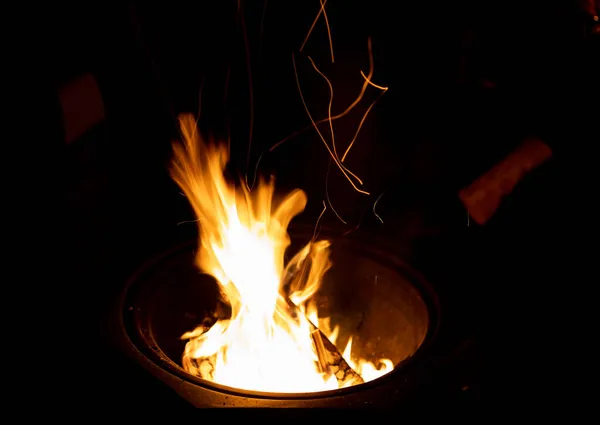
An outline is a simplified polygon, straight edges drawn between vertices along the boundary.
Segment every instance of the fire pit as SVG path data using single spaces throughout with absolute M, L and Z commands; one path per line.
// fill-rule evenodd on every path
M 165 256 L 135 278 L 128 287 L 122 306 L 124 329 L 143 363 L 159 369 L 174 385 L 177 380 L 180 393 L 195 405 L 206 403 L 205 390 L 216 395 L 217 404 L 227 404 L 228 394 L 255 400 L 298 400 L 333 396 L 365 386 L 375 389 L 378 381 L 413 358 L 436 325 L 433 303 L 426 301 L 425 283 L 414 270 L 367 245 L 348 238 L 327 238 L 318 233 L 318 220 L 313 232 L 292 238 L 288 231 L 291 220 L 304 209 L 308 198 L 302 190 L 293 191 L 282 198 L 276 196 L 273 181 L 260 180 L 255 188 L 238 187 L 225 176 L 229 153 L 226 146 L 206 140 L 198 132 L 193 116 L 181 116 L 181 132 L 185 141 L 174 145 L 172 176 L 187 197 L 196 214 L 199 233 L 197 242 Z
M 329 327 L 339 326 L 336 346 L 341 352 L 352 335 L 352 354 L 375 364 L 381 358 L 390 359 L 394 366 L 394 370 L 380 378 L 348 388 L 310 393 L 270 393 L 244 390 L 221 385 L 190 374 L 183 368 L 182 359 L 186 342 L 180 337 L 203 321 L 228 312 L 221 310 L 219 287 L 213 278 L 199 272 L 194 263 L 196 245 L 192 243 L 179 247 L 151 262 L 131 280 L 121 302 L 123 328 L 131 346 L 131 351 L 143 365 L 177 391 L 183 397 L 196 406 L 305 406 L 326 405 L 343 396 L 343 405 L 389 402 L 390 396 L 398 396 L 404 392 L 403 385 L 394 384 L 394 390 L 390 392 L 390 382 L 402 381 L 405 387 L 408 382 L 405 371 L 426 347 L 437 326 L 437 313 L 435 300 L 421 276 L 402 262 L 373 248 L 363 242 L 346 237 L 342 239 L 332 239 L 331 254 L 332 267 L 323 277 L 321 287 L 315 297 L 322 317 L 329 317 Z M 301 248 L 308 238 L 298 234 L 289 249 L 292 253 Z

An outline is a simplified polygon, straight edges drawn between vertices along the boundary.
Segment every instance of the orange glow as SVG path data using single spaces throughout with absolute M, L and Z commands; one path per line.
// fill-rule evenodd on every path
M 274 202 L 275 181 L 260 179 L 252 191 L 245 185 L 236 186 L 225 180 L 224 169 L 230 157 L 227 145 L 204 140 L 197 129 L 195 119 L 190 115 L 182 115 L 179 120 L 183 142 L 174 144 L 174 155 L 171 172 L 173 178 L 185 193 L 198 218 L 199 238 L 196 263 L 201 271 L 214 277 L 218 283 L 223 300 L 231 306 L 231 316 L 227 319 L 217 321 L 210 329 L 200 326 L 181 336 L 187 341 L 183 357 L 183 366 L 190 374 L 221 384 L 241 389 L 269 392 L 292 393 L 329 390 L 356 384 L 356 380 L 341 381 L 334 371 L 323 369 L 318 350 L 315 326 L 335 345 L 339 328 L 329 329 L 328 319 L 318 317 L 318 312 L 311 299 L 319 288 L 323 276 L 332 265 L 329 257 L 330 241 L 314 239 L 295 255 L 288 264 L 284 264 L 284 254 L 291 241 L 287 231 L 290 221 L 305 208 L 307 197 L 301 189 L 291 192 L 280 202 Z M 343 358 L 364 381 L 372 380 L 392 370 L 391 360 L 381 359 L 380 367 L 353 356 L 351 339 L 342 351 Z

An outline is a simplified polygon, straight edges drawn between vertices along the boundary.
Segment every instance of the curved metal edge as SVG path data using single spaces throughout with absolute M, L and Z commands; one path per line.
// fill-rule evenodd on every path
M 400 375 L 404 375 L 402 388 L 395 388 L 395 393 L 398 397 L 406 393 L 414 375 L 420 376 L 420 372 L 434 369 L 428 358 L 438 333 L 442 317 L 440 302 L 433 288 L 421 273 L 394 255 L 374 247 L 373 238 L 341 237 L 334 237 L 330 240 L 342 240 L 346 243 L 351 243 L 377 257 L 378 261 L 383 260 L 395 268 L 400 268 L 409 278 L 421 295 L 428 310 L 429 318 L 428 330 L 423 341 L 415 353 L 395 367 L 393 371 L 375 380 L 348 388 L 310 393 L 270 393 L 239 390 L 213 383 L 191 375 L 164 354 L 159 357 L 155 351 L 144 353 L 130 337 L 124 318 L 125 302 L 132 285 L 162 261 L 181 251 L 194 246 L 198 240 L 191 240 L 178 244 L 146 261 L 126 282 L 118 298 L 113 315 L 113 320 L 119 331 L 115 341 L 128 355 L 138 361 L 157 378 L 166 383 L 179 394 L 197 407 L 220 405 L 224 406 L 251 405 L 258 407 L 276 407 L 282 403 L 291 407 L 307 407 L 306 403 L 310 402 L 310 407 L 315 407 L 315 402 L 320 401 L 325 406 L 343 399 L 343 405 L 353 405 L 353 398 L 375 400 L 384 395 L 382 390 L 387 392 L 390 382 L 398 380 Z

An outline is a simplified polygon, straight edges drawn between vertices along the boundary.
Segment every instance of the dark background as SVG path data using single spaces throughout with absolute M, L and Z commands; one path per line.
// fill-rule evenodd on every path
M 554 293 L 548 281 L 567 278 L 574 239 L 570 210 L 583 183 L 575 177 L 585 151 L 593 142 L 594 107 L 592 93 L 597 41 L 589 30 L 590 20 L 578 2 L 461 2 L 362 2 L 330 0 L 327 4 L 337 62 L 331 65 L 324 23 L 319 21 L 302 54 L 297 52 L 318 10 L 318 1 L 278 2 L 264 1 L 232 1 L 107 4 L 96 2 L 50 8 L 44 18 L 37 51 L 44 70 L 44 88 L 37 97 L 38 109 L 51 118 L 41 131 L 60 169 L 66 203 L 60 253 L 61 284 L 48 290 L 60 361 L 56 366 L 70 397 L 99 398 L 106 404 L 140 402 L 178 403 L 171 393 L 149 382 L 106 343 L 110 336 L 102 319 L 125 278 L 149 256 L 195 233 L 194 226 L 177 224 L 192 217 L 185 200 L 167 175 L 171 141 L 178 137 L 175 117 L 181 112 L 198 113 L 200 86 L 202 91 L 201 129 L 232 141 L 232 171 L 252 174 L 259 156 L 276 142 L 309 124 L 295 85 L 292 62 L 294 52 L 308 105 L 321 118 L 326 112 L 328 89 L 309 66 L 306 54 L 333 80 L 335 110 L 342 110 L 358 91 L 362 82 L 359 71 L 368 71 L 367 37 L 372 37 L 375 63 L 374 83 L 391 87 L 372 112 L 346 163 L 364 179 L 372 197 L 354 195 L 332 166 L 329 190 L 334 204 L 349 224 L 342 227 L 331 214 L 324 219 L 341 232 L 357 226 L 396 239 L 400 251 L 417 265 L 423 251 L 441 267 L 455 267 L 480 285 L 455 290 L 469 298 L 472 327 L 492 341 L 492 351 L 510 354 L 511 346 L 534 346 L 532 335 L 546 335 L 549 305 L 531 320 L 521 315 Z M 554 149 L 554 159 L 526 178 L 486 227 L 469 226 L 455 193 L 503 157 L 526 136 L 539 136 Z M 311 223 L 321 210 L 328 156 L 313 131 L 307 131 L 261 158 L 260 173 L 275 173 L 281 190 L 302 187 L 311 199 L 301 220 Z M 58 90 L 84 72 L 93 74 L 101 89 L 107 119 L 73 143 L 65 147 Z M 352 136 L 357 120 L 357 114 L 335 127 L 341 145 Z M 253 86 L 253 147 L 248 155 L 250 107 L 247 60 L 251 67 Z M 480 330 L 484 311 L 501 318 L 502 326 Z M 536 356 L 521 348 L 522 366 L 533 374 Z M 387 226 L 383 227 L 370 212 L 375 198 L 385 191 L 377 207 Z M 362 111 L 378 91 L 369 88 Z M 84 384 L 87 370 L 94 377 L 92 385 Z

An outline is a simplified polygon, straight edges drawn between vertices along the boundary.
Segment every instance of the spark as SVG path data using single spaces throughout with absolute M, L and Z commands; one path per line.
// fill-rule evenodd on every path
M 330 80 L 318 69 L 312 58 L 309 55 L 308 58 L 316 72 L 324 78 L 329 88 L 330 96 L 329 94 L 328 111 L 328 121 L 330 125 L 331 138 L 331 142 L 334 154 L 338 157 L 336 148 L 335 143 L 335 136 L 333 128 L 333 124 L 331 118 L 331 111 L 333 100 L 334 93 L 333 91 L 333 87 Z
M 196 219 L 194 220 L 190 220 L 182 221 L 178 223 L 177 222 L 177 226 L 184 224 L 192 223 L 196 223 L 200 221 L 200 219 Z
M 327 202 L 329 206 L 334 213 L 341 222 L 346 225 L 347 223 L 337 212 L 333 206 L 329 196 L 328 185 L 329 175 L 330 173 L 331 159 L 329 159 L 326 176 L 325 181 L 325 193 Z
M 263 33 L 264 31 L 264 26 L 266 15 L 267 6 L 268 0 L 264 0 L 263 8 L 260 23 L 260 28 L 259 37 L 260 43 L 258 44 L 262 44 Z
M 366 111 L 361 120 L 353 138 L 342 157 L 341 161 L 344 162 L 346 157 L 353 146 L 364 123 L 369 113 L 378 100 L 382 97 L 388 89 L 388 87 L 384 87 L 376 84 L 371 81 L 374 69 L 373 64 L 373 60 L 371 39 L 369 38 L 368 42 L 369 58 L 369 73 L 367 77 L 362 70 L 360 72 L 365 81 L 362 88 L 361 93 L 355 102 L 357 103 L 363 96 L 367 86 L 370 85 L 381 90 L 380 94 L 371 104 Z M 355 107 L 352 104 L 351 107 Z
M 252 146 L 252 142 L 254 121 L 254 102 L 253 85 L 252 70 L 250 56 L 250 49 L 245 20 L 244 13 L 240 11 L 240 1 L 238 1 L 238 9 L 244 42 L 245 48 L 246 63 L 248 79 L 250 109 L 249 128 L 249 134 L 248 147 L 246 159 L 246 170 L 248 169 L 249 165 Z M 248 185 L 248 176 L 246 172 L 246 185 Z
M 232 67 L 228 66 L 225 78 L 224 90 L 223 105 L 226 105 L 227 101 L 228 94 L 229 88 L 230 79 L 231 75 L 231 68 Z
M 385 192 L 385 191 L 381 193 L 373 205 L 372 209 L 373 213 L 378 220 L 383 224 L 384 222 L 381 217 L 377 214 L 376 209 L 377 204 L 382 197 Z
M 198 96 L 198 112 L 195 120 L 196 124 L 194 127 L 194 137 L 196 136 L 199 128 L 198 124 L 200 119 L 202 107 L 202 98 L 203 90 L 205 82 L 205 78 L 204 75 L 200 84 Z
M 200 118 L 201 114 L 202 106 L 202 98 L 203 90 L 205 82 L 205 77 L 203 76 L 202 80 L 199 87 L 198 100 L 198 112 L 196 118 L 196 122 L 198 122 Z
M 377 85 L 371 82 L 371 79 L 374 73 L 374 66 L 372 50 L 372 42 L 370 36 L 368 39 L 369 65 L 369 72 L 366 77 L 361 70 L 361 74 L 365 80 L 357 97 L 344 111 L 336 115 L 324 118 L 316 122 L 317 125 L 339 119 L 351 112 L 362 99 L 366 90 L 369 85 L 379 89 L 385 89 L 386 92 L 388 88 Z M 313 122 L 302 129 L 295 132 L 278 142 L 269 149 L 269 152 L 271 152 L 287 141 L 310 129 L 314 126 Z
M 320 0 L 321 7 L 310 28 L 300 48 L 300 52 L 303 50 L 320 16 L 323 14 L 327 30 L 330 50 L 331 58 L 332 63 L 334 63 L 334 53 L 332 40 L 331 31 L 327 14 L 325 10 L 325 6 L 328 0 Z
M 367 41 L 368 46 L 369 68 L 369 73 L 362 86 L 359 94 L 355 100 L 341 113 L 331 118 L 333 119 L 337 119 L 341 118 L 349 113 L 362 99 L 372 77 L 374 72 L 374 64 L 372 50 L 372 41 L 370 36 Z
M 363 210 L 356 226 L 343 233 L 342 236 L 345 236 L 359 229 L 365 214 L 365 210 Z
M 351 142 L 348 146 L 341 159 L 341 162 L 344 162 L 350 150 L 353 146 L 360 132 L 367 117 L 371 110 L 377 102 L 383 95 L 387 91 L 387 87 L 385 90 L 381 92 L 379 96 L 372 102 L 361 119 L 358 126 L 353 138 Z
M 329 79 L 319 70 L 314 62 L 310 56 L 307 56 L 316 72 L 324 78 L 328 85 L 330 92 L 330 96 L 328 108 L 328 121 L 330 125 L 331 137 L 332 148 L 336 159 L 351 176 L 355 178 L 360 185 L 363 185 L 363 181 L 355 174 L 348 169 L 345 165 L 341 164 L 337 151 L 335 143 L 335 134 L 333 128 L 333 122 L 331 118 L 331 110 L 333 99 L 333 87 Z
M 230 124 L 229 120 L 227 120 L 226 124 L 227 130 L 226 128 L 227 136 L 227 151 L 230 152 L 231 152 L 231 133 Z
M 292 53 L 292 60 L 294 69 L 295 77 L 299 92 L 301 100 L 306 111 L 308 116 L 326 148 L 336 164 L 350 183 L 354 189 L 358 192 L 366 195 L 370 195 L 370 193 L 359 188 L 356 185 L 352 180 L 346 171 L 343 166 L 336 157 L 328 145 L 310 113 L 302 92 L 298 75 L 295 61 L 295 57 Z
M 314 230 L 313 235 L 312 241 L 315 241 L 317 236 L 317 229 L 321 219 L 325 212 L 327 208 L 327 207 L 324 200 L 323 203 L 323 209 L 317 219 Z
M 369 84 L 376 88 L 377 88 L 385 92 L 386 91 L 390 88 L 388 87 L 381 86 L 376 84 L 371 81 L 372 76 L 365 76 L 363 71 L 360 71 L 361 75 L 366 80 L 367 84 Z
M 259 157 L 256 164 L 254 172 L 254 176 L 252 184 L 250 187 L 247 186 L 250 191 L 252 191 L 256 182 L 256 178 L 257 179 L 259 165 L 264 154 L 264 151 Z M 246 186 L 247 184 L 247 179 L 246 181 Z
M 231 74 L 231 67 L 228 65 L 227 70 L 225 77 L 224 89 L 223 98 L 223 106 L 225 110 L 227 106 L 227 100 L 229 91 L 229 87 Z M 226 116 L 225 120 L 227 139 L 227 144 L 228 152 L 232 151 L 231 150 L 231 137 L 230 118 Z
M 332 41 L 331 30 L 327 14 L 325 10 L 325 4 L 327 0 L 320 0 L 321 5 L 326 26 L 327 30 L 330 49 L 332 63 L 336 62 L 335 61 L 334 56 L 333 45 Z

